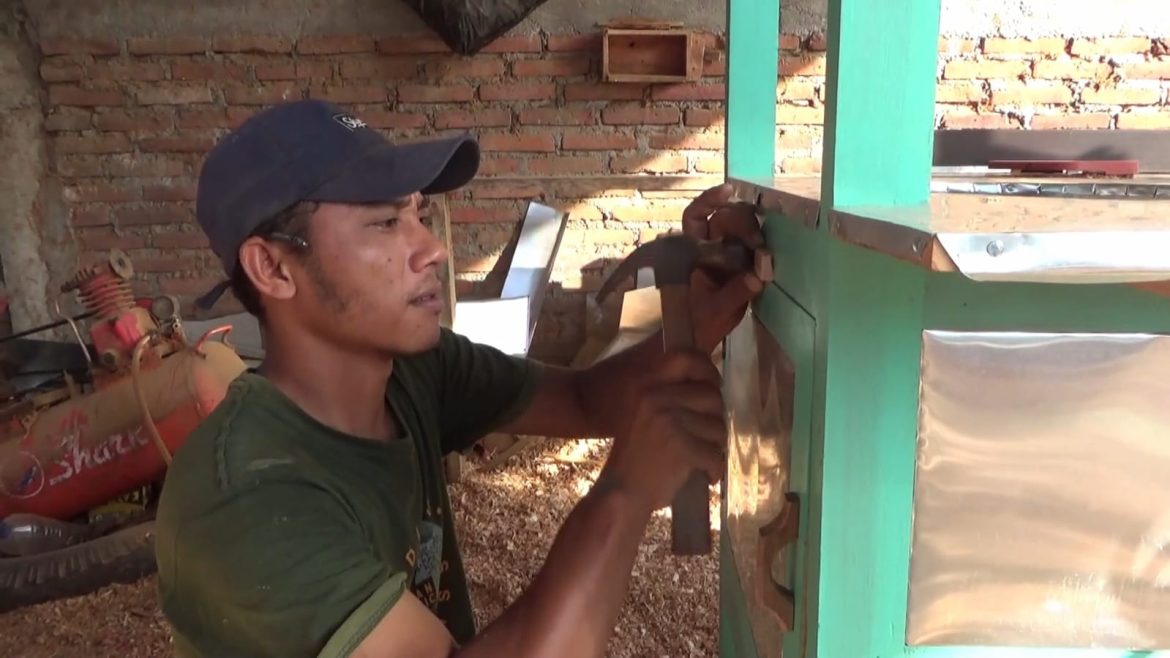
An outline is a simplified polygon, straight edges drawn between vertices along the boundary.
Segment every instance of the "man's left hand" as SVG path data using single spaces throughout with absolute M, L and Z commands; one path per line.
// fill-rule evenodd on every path
M 723 282 L 718 282 L 705 272 L 697 271 L 692 275 L 691 302 L 697 347 L 709 353 L 739 324 L 749 304 L 763 289 L 764 283 L 752 272 L 736 275 Z M 730 184 L 723 184 L 704 191 L 690 203 L 683 213 L 683 233 L 704 240 L 717 240 L 727 236 L 739 238 L 753 248 L 764 247 L 764 240 L 752 205 L 730 201 L 733 190 Z

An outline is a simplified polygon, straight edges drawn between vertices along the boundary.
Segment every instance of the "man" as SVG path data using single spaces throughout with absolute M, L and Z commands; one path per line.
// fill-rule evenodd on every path
M 762 283 L 749 275 L 721 286 L 700 279 L 694 310 L 701 350 L 665 355 L 657 338 L 586 370 L 573 371 L 509 356 L 441 329 L 438 267 L 448 255 L 424 224 L 425 196 L 459 189 L 478 171 L 478 146 L 466 136 L 396 146 L 335 105 L 299 100 L 257 114 L 214 148 L 200 173 L 197 217 L 230 279 L 202 301 L 210 303 L 229 286 L 260 320 L 267 350 L 264 364 L 234 381 L 225 400 L 175 454 L 158 510 L 157 551 L 162 609 L 172 625 L 180 657 L 343 656 L 435 658 L 449 656 L 601 656 L 616 620 L 641 538 L 652 511 L 667 505 L 692 468 L 702 468 L 714 482 L 721 475 L 726 437 L 718 375 L 708 355 L 739 320 Z M 614 436 L 614 444 L 599 480 L 561 527 L 544 567 L 524 595 L 479 635 L 476 631 L 441 467 L 442 457 L 495 430 L 542 436 Z M 686 230 L 708 235 L 708 218 L 730 195 L 722 186 L 701 195 L 683 217 Z M 754 217 L 730 216 L 721 221 L 758 241 Z

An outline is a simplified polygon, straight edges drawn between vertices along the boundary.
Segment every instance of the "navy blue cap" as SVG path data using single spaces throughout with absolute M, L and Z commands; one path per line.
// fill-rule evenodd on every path
M 473 178 L 479 167 L 479 146 L 469 134 L 397 144 L 353 115 L 331 103 L 319 100 L 300 100 L 277 105 L 255 114 L 211 149 L 200 171 L 196 203 L 196 217 L 229 278 L 236 267 L 238 248 L 260 223 L 301 201 L 348 203 L 390 202 L 413 193 L 436 194 L 460 188 Z M 196 302 L 201 308 L 210 308 L 229 287 L 225 281 Z

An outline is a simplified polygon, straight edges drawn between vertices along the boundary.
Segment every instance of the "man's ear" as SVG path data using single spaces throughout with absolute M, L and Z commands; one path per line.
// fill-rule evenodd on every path
M 240 266 L 244 269 L 258 292 L 265 296 L 282 300 L 292 299 L 296 292 L 296 284 L 291 274 L 287 257 L 280 247 L 254 236 L 244 241 L 239 250 L 238 257 Z

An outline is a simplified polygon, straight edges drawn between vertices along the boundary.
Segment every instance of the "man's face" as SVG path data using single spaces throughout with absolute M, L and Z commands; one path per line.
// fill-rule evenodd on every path
M 442 244 L 424 223 L 427 210 L 421 207 L 423 196 L 416 194 L 391 204 L 369 205 L 321 204 L 308 225 L 309 256 L 301 259 L 296 274 L 298 281 L 295 312 L 319 335 L 357 350 L 371 349 L 395 355 L 415 354 L 437 344 L 443 297 L 437 269 L 448 257 Z

